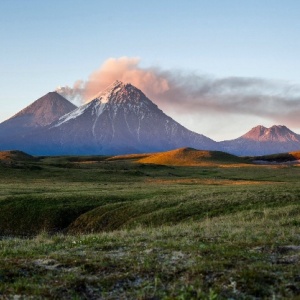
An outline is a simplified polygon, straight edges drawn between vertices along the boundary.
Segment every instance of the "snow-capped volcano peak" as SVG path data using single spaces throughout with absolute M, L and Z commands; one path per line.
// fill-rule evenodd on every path
M 118 113 L 119 110 L 126 113 L 133 113 L 142 117 L 149 112 L 159 110 L 157 106 L 150 100 L 145 96 L 143 92 L 129 83 L 124 83 L 120 81 L 116 80 L 104 90 L 97 95 L 89 102 L 83 105 L 71 112 L 61 117 L 53 126 L 54 127 L 60 126 L 64 123 L 77 118 L 83 115 L 90 115 L 99 117 L 104 111 L 108 111 L 111 117 L 115 117 Z
M 124 83 L 118 80 L 116 80 L 105 89 L 91 98 L 91 101 L 98 99 L 101 103 L 105 103 L 109 102 L 110 98 L 112 98 L 116 93 L 122 89 L 125 85 Z
M 216 149 L 216 142 L 202 135 L 194 133 L 188 130 L 163 113 L 143 92 L 129 83 L 124 83 L 119 81 L 115 81 L 103 91 L 94 97 L 94 99 L 62 117 L 49 129 L 55 140 L 58 135 L 60 140 L 56 143 L 67 152 L 83 149 L 89 153 L 123 153 L 146 152 L 177 148 L 183 146 L 187 146 L 204 149 Z
M 137 106 L 145 104 L 148 106 L 157 106 L 153 102 L 148 99 L 143 92 L 131 84 L 129 83 L 124 83 L 118 80 L 117 80 L 91 99 L 91 102 L 95 100 L 99 101 L 103 104 L 107 103 L 114 104 L 127 104 Z

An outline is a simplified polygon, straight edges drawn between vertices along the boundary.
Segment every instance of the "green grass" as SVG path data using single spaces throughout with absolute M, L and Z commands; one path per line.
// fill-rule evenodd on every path
M 0 299 L 11 299 L 21 296 L 25 299 L 237 299 L 276 299 L 297 298 L 300 294 L 300 168 L 293 166 L 262 166 L 229 164 L 225 167 L 215 165 L 195 167 L 166 166 L 136 163 L 132 160 L 110 160 L 100 157 L 45 157 L 30 161 L 15 161 L 11 164 L 0 165 L 0 255 Z

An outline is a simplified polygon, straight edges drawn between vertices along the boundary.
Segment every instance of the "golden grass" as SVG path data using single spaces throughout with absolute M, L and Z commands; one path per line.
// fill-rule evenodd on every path
M 150 154 L 146 155 L 142 158 L 137 161 L 138 163 L 153 164 L 167 165 L 178 166 L 211 166 L 220 165 L 220 163 L 226 164 L 241 163 L 242 159 L 233 155 L 228 154 L 223 152 L 215 151 L 208 151 L 198 150 L 191 148 L 182 148 L 178 149 L 165 152 Z
M 295 159 L 296 160 L 300 160 L 300 151 L 297 151 L 293 152 L 289 152 L 289 154 L 293 156 Z
M 227 153 L 219 151 L 214 151 L 198 150 L 191 148 L 181 148 L 173 150 L 164 152 L 125 155 L 115 156 L 106 160 L 130 160 L 137 163 L 148 164 L 164 165 L 173 166 L 192 166 L 230 168 L 252 167 L 261 168 L 261 167 L 266 168 L 265 165 L 254 164 L 245 158 L 240 157 Z M 300 152 L 291 152 L 286 154 L 292 155 L 295 160 L 300 159 Z M 286 166 L 283 164 L 277 164 L 271 165 L 271 164 L 267 167 L 272 169 L 277 168 L 283 168 Z

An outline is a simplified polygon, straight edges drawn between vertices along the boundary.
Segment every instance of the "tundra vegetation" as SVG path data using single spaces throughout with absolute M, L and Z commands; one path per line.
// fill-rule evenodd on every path
M 19 152 L 8 152 L 0 154 L 0 298 L 7 299 L 227 299 L 272 299 L 295 298 L 300 295 L 300 169 L 297 164 L 286 163 L 274 164 L 252 164 L 253 158 L 239 158 L 219 152 L 196 152 L 192 149 L 180 149 L 163 154 L 114 157 L 95 156 L 31 157 Z

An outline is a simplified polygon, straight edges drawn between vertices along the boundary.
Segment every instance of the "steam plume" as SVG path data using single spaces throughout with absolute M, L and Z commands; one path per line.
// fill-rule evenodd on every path
M 116 80 L 120 80 L 124 82 L 129 82 L 140 89 L 163 110 L 177 114 L 186 114 L 190 116 L 198 116 L 204 113 L 219 114 L 237 114 L 249 115 L 266 118 L 275 122 L 282 122 L 289 126 L 295 126 L 300 127 L 300 87 L 292 85 L 286 82 L 267 80 L 259 78 L 246 78 L 236 77 L 218 78 L 175 70 L 163 70 L 157 67 L 151 67 L 145 68 L 140 66 L 140 60 L 136 58 L 120 57 L 122 58 L 111 58 L 105 61 L 101 67 L 90 75 L 87 81 L 76 81 L 72 87 L 66 86 L 56 90 L 70 100 L 81 98 L 83 103 L 89 101 L 98 93 Z

